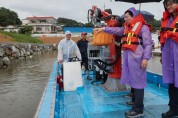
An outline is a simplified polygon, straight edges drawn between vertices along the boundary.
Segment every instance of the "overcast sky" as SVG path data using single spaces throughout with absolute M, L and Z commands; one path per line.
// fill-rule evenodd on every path
M 0 0 L 0 7 L 4 7 L 14 11 L 17 13 L 20 19 L 23 19 L 27 17 L 34 16 L 52 16 L 56 18 L 61 17 L 72 19 L 83 23 L 87 23 L 87 15 L 88 9 L 91 9 L 93 4 L 94 5 L 95 5 L 102 9 L 104 9 L 104 3 L 107 10 L 108 8 L 112 9 L 113 14 L 121 16 L 124 12 L 126 10 L 131 7 L 136 7 L 134 8 L 139 9 L 139 4 L 126 3 L 122 2 L 115 2 L 115 0 Z M 162 15 L 163 10 L 163 6 L 161 1 L 160 3 L 142 3 L 141 6 L 141 10 L 145 10 L 150 12 L 155 15 L 155 19 L 160 19 Z

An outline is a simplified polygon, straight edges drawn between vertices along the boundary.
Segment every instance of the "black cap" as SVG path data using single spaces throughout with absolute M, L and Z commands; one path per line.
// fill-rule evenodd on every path
M 87 33 L 86 32 L 82 32 L 81 35 L 87 35 Z

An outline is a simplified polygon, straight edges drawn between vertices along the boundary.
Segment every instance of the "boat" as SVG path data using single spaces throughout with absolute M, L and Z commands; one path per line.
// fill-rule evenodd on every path
M 87 48 L 89 61 L 90 77 L 94 79 L 88 80 L 84 72 L 81 72 L 82 82 L 83 84 L 70 91 L 65 90 L 65 79 L 63 79 L 64 85 L 64 90 L 59 81 L 57 83 L 57 79 L 61 74 L 61 67 L 55 62 L 53 66 L 52 71 L 50 75 L 49 80 L 43 94 L 37 110 L 34 116 L 36 118 L 125 118 L 125 111 L 131 110 L 131 107 L 126 105 L 126 102 L 130 101 L 130 98 L 125 97 L 130 91 L 126 85 L 125 87 L 126 89 L 112 91 L 113 89 L 108 90 L 102 85 L 103 81 L 96 81 L 98 69 L 99 68 L 105 72 L 110 74 L 113 76 L 109 79 L 116 78 L 114 83 L 119 83 L 120 74 L 121 66 L 121 53 L 119 37 L 108 36 L 104 33 L 98 33 L 93 32 L 94 40 L 100 40 L 99 38 L 95 39 L 97 35 L 102 35 L 102 41 L 96 41 L 94 44 L 90 42 L 91 45 Z M 151 71 L 147 71 L 147 87 L 145 88 L 144 101 L 144 118 L 160 118 L 162 113 L 168 110 L 168 85 L 163 83 L 162 79 L 162 75 Z M 107 25 L 111 27 L 115 27 L 116 23 L 120 24 L 119 20 L 116 20 L 119 17 L 111 15 L 109 10 L 108 12 L 100 10 L 97 6 L 93 6 L 88 12 L 88 17 L 94 25 L 102 26 L 102 24 L 99 24 L 99 21 L 105 21 Z M 100 68 L 100 62 L 105 62 L 109 65 L 113 64 L 112 67 L 107 68 L 103 67 L 103 69 Z M 95 61 L 96 67 L 94 71 L 92 67 L 95 60 L 101 60 L 97 65 Z M 160 56 L 160 52 L 159 51 L 152 52 Z M 107 39 L 105 43 L 102 43 L 103 39 Z M 157 39 L 157 35 L 154 35 L 154 39 Z M 72 81 L 69 85 L 75 85 Z M 111 21 L 112 16 L 116 19 Z M 112 44 L 108 41 L 114 40 Z M 74 76 L 69 79 L 76 79 Z M 110 84 L 111 87 L 115 85 Z M 71 68 L 75 68 L 73 65 Z M 70 72 L 67 74 L 71 74 Z M 112 75 L 114 73 L 116 75 Z
M 79 87 L 74 91 L 65 91 L 61 90 L 59 85 L 57 82 L 57 77 L 60 73 L 60 65 L 58 65 L 56 61 L 53 65 L 51 73 L 46 87 L 42 96 L 35 115 L 33 116 L 36 118 L 125 118 L 124 112 L 132 108 L 124 104 L 131 99 L 124 96 L 129 93 L 129 91 L 111 92 L 106 91 L 103 87 L 98 84 L 93 85 L 91 80 L 86 79 L 86 76 L 84 72 L 82 74 L 84 86 Z M 147 73 L 147 82 L 148 80 L 147 86 L 145 90 L 144 103 L 144 118 L 157 118 L 161 117 L 161 113 L 168 110 L 168 85 L 163 83 L 162 79 L 162 75 L 149 71 Z M 89 75 L 93 78 L 95 77 L 95 74 L 92 70 Z

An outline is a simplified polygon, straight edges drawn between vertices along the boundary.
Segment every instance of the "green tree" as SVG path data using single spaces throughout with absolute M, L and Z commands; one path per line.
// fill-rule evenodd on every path
M 0 7 L 0 26 L 6 27 L 4 26 L 12 25 L 16 26 L 17 25 L 21 25 L 22 23 L 20 19 L 18 17 L 17 13 L 8 9 L 4 8 L 5 7 Z
M 161 24 L 161 20 L 157 20 L 155 18 L 154 20 L 151 24 L 153 29 L 153 32 L 156 32 L 156 30 L 160 30 Z
M 85 23 L 84 26 L 87 27 L 93 27 L 95 26 L 91 23 Z
M 57 22 L 58 22 L 59 25 L 70 26 L 74 27 L 83 26 L 84 24 L 80 22 L 75 21 L 75 20 L 64 18 L 58 18 Z
M 22 26 L 19 31 L 20 34 L 31 34 L 33 29 L 33 27 L 31 26 Z
M 74 27 L 93 27 L 95 26 L 91 23 L 85 23 L 85 24 L 81 22 L 78 22 L 74 20 L 65 18 L 60 18 L 59 16 L 58 20 L 57 20 L 59 25 L 67 26 Z

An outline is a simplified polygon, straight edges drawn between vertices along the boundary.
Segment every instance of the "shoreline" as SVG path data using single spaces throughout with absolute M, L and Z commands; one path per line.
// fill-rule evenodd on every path
M 0 43 L 0 69 L 3 68 L 5 68 L 12 64 L 14 62 L 16 62 L 28 59 L 28 58 L 32 58 L 37 55 L 40 55 L 52 50 L 57 50 L 57 45 L 55 44 L 43 44 L 21 43 L 14 42 L 12 43 Z

